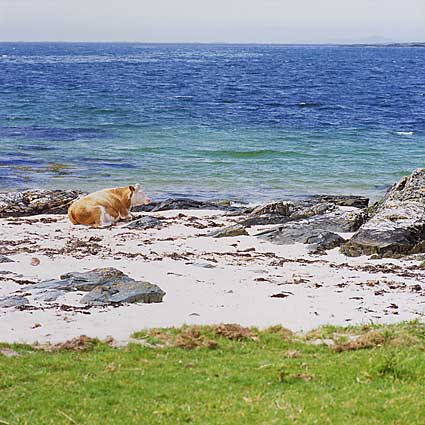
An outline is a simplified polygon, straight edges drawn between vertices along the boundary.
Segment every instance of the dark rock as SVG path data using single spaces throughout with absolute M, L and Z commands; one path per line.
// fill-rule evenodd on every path
M 158 286 L 145 282 L 137 281 L 129 277 L 121 271 L 114 268 L 102 268 L 83 273 L 75 272 L 65 274 L 61 276 L 59 280 L 53 280 L 43 281 L 25 289 L 34 296 L 36 300 L 50 302 L 54 301 L 59 297 L 71 291 L 76 291 L 91 292 L 81 299 L 82 303 L 94 305 L 108 304 L 126 302 L 161 302 L 165 294 Z
M 230 237 L 234 237 L 239 236 L 248 235 L 248 233 L 244 227 L 240 225 L 231 225 L 233 226 L 228 226 L 220 229 L 209 234 L 208 236 L 214 237 L 215 238 Z
M 25 305 L 29 304 L 29 303 L 28 299 L 22 296 L 10 296 L 0 300 L 0 307 L 5 308 L 19 307 Z
M 229 201 L 226 202 L 222 200 L 216 201 L 200 201 L 191 199 L 179 198 L 173 199 L 171 198 L 164 201 L 158 202 L 153 202 L 148 205 L 144 206 L 139 206 L 132 209 L 132 211 L 137 212 L 154 212 L 170 210 L 179 210 L 208 209 L 215 210 L 236 211 L 244 208 L 232 206 L 231 202 Z
M 73 289 L 81 291 L 89 291 L 100 285 L 114 281 L 122 279 L 127 276 L 123 272 L 117 269 L 111 267 L 109 268 L 105 268 L 95 269 L 88 272 L 73 272 L 65 274 L 60 276 L 61 281 L 66 282 L 66 285 Z
M 301 207 L 296 206 L 287 218 L 284 224 L 276 228 L 259 233 L 258 236 L 271 242 L 279 244 L 292 244 L 297 242 L 305 244 L 312 244 L 311 249 L 317 251 L 321 251 L 334 248 L 343 244 L 345 240 L 334 232 L 352 232 L 357 230 L 364 222 L 366 218 L 366 211 L 356 208 L 345 209 L 328 203 L 314 205 Z
M 341 249 L 343 253 L 350 256 L 369 255 L 375 254 L 381 257 L 396 257 L 403 255 L 425 252 L 425 169 L 417 169 L 410 176 L 404 177 L 388 191 L 382 202 L 376 205 L 373 217 L 361 227 L 355 235 Z
M 28 216 L 40 214 L 65 214 L 70 204 L 84 193 L 79 191 L 63 190 L 27 190 L 29 191 L 17 192 L 0 193 L 0 218 L 7 217 L 11 217 Z
M 157 303 L 161 302 L 165 294 L 157 285 L 154 285 L 147 282 L 139 282 L 127 277 L 117 282 L 111 282 L 95 288 L 81 299 L 81 304 L 95 305 L 99 305 L 123 303 L 134 303 L 138 302 L 151 303 Z
M 162 221 L 159 219 L 155 217 L 151 216 L 144 216 L 131 222 L 125 226 L 124 225 L 125 228 L 136 229 L 144 229 L 156 227 L 160 227 L 162 225 Z
M 64 295 L 66 292 L 73 291 L 90 291 L 96 287 L 114 280 L 120 279 L 126 276 L 123 272 L 113 268 L 103 268 L 101 269 L 97 269 L 87 272 L 80 273 L 76 272 L 68 273 L 61 276 L 59 280 L 48 280 L 35 284 L 28 288 L 28 290 L 44 300 L 45 298 L 44 293 L 49 292 L 51 297 Z
M 295 203 L 282 201 L 278 202 L 269 203 L 254 209 L 247 218 L 239 223 L 246 227 L 259 225 L 280 224 L 313 216 L 325 212 L 330 208 L 331 210 L 336 209 L 334 205 L 313 204 L 313 205 L 306 203 Z
M 8 263 L 15 262 L 15 261 L 3 255 L 0 255 L 0 263 Z
M 345 209 L 336 206 L 335 203 L 326 202 L 318 198 L 313 198 L 309 200 L 294 202 L 278 202 L 270 203 L 254 209 L 248 217 L 239 223 L 245 227 L 256 225 L 283 224 L 296 221 L 308 219 L 312 219 L 316 220 L 315 226 L 325 230 L 341 232 L 354 232 L 363 224 L 366 219 L 367 213 L 363 210 L 357 208 Z
M 257 216 L 269 214 L 274 215 L 285 216 L 289 217 L 292 213 L 294 208 L 294 203 L 283 201 L 278 201 L 276 202 L 271 202 L 257 207 L 252 211 L 252 215 L 256 215 Z
M 344 243 L 344 239 L 335 233 L 322 229 L 311 226 L 309 222 L 294 222 L 274 229 L 263 232 L 257 235 L 261 238 L 280 245 L 287 245 L 297 243 L 309 244 L 314 251 L 321 251 L 331 249 Z
M 353 207 L 361 209 L 365 209 L 368 208 L 369 202 L 369 198 L 361 196 L 352 196 L 330 195 L 317 195 L 312 197 L 312 199 L 321 202 L 331 203 L 338 206 L 344 206 Z
M 332 232 L 325 231 L 320 233 L 319 233 L 308 238 L 306 243 L 310 245 L 310 249 L 313 251 L 324 251 L 332 249 L 340 246 L 347 241 L 337 234 Z
M 324 214 L 319 214 L 302 221 L 308 223 L 312 227 L 333 232 L 344 232 L 349 233 L 357 231 L 366 220 L 367 216 L 365 210 L 353 209 L 348 211 L 337 208 Z

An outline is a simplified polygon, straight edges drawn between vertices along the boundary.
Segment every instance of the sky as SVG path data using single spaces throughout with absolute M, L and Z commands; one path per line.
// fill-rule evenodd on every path
M 260 43 L 344 43 L 425 41 L 425 0 L 118 0 L 0 0 L 0 41 L 129 41 L 152 42 L 211 42 Z

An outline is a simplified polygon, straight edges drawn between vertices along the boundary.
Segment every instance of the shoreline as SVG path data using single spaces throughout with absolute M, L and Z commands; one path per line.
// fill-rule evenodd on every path
M 146 190 L 149 196 L 157 202 L 163 202 L 169 199 L 188 199 L 203 202 L 221 202 L 225 201 L 237 206 L 256 206 L 269 203 L 281 201 L 285 201 L 289 202 L 307 200 L 324 196 L 345 197 L 360 197 L 369 199 L 370 205 L 383 198 L 392 185 L 388 184 L 377 189 L 363 190 L 326 190 L 315 192 L 299 192 L 291 191 L 287 192 L 274 189 L 270 191 L 271 195 L 267 195 L 256 197 L 249 193 L 244 194 L 247 196 L 239 194 L 225 192 L 221 193 L 213 191 L 201 194 L 195 188 L 191 191 L 178 192 L 174 191 L 152 191 Z M 75 189 L 76 185 L 70 186 L 44 187 L 6 188 L 0 188 L 0 196 L 15 193 L 46 191 L 48 192 L 53 191 L 63 192 L 80 190 L 83 193 L 91 193 L 106 188 L 101 186 L 95 186 L 91 188 Z
M 360 196 L 342 196 L 324 195 L 297 201 L 278 201 L 257 206 L 235 205 L 228 201 L 200 201 L 189 199 L 169 199 L 134 208 L 132 220 L 105 229 L 72 225 L 65 214 L 70 203 L 83 193 L 76 191 L 32 191 L 0 195 L 0 342 L 58 343 L 83 335 L 104 339 L 110 336 L 119 343 L 129 342 L 133 332 L 148 328 L 231 323 L 262 328 L 279 325 L 298 332 L 307 331 L 323 325 L 355 325 L 373 323 L 385 324 L 425 318 L 425 243 L 421 229 L 425 221 L 425 169 L 418 169 L 393 185 L 381 201 L 371 206 L 368 199 Z
M 39 302 L 29 295 L 30 306 L 19 309 L 0 307 L 0 342 L 59 343 L 81 335 L 103 339 L 109 336 L 122 343 L 129 342 L 131 333 L 147 328 L 179 326 L 183 324 L 202 324 L 235 323 L 263 328 L 279 324 L 294 331 L 307 331 L 325 324 L 348 325 L 375 323 L 390 323 L 423 318 L 425 314 L 425 292 L 419 284 L 425 277 L 425 270 L 419 267 L 422 255 L 401 259 L 371 259 L 366 256 L 346 257 L 336 248 L 320 253 L 312 253 L 305 244 L 278 245 L 254 236 L 265 229 L 275 228 L 279 225 L 261 225 L 248 227 L 248 235 L 218 238 L 211 238 L 210 232 L 237 223 L 240 218 L 237 211 L 178 209 L 166 211 L 136 213 L 137 217 L 150 216 L 161 219 L 162 227 L 139 230 L 125 228 L 126 222 L 107 229 L 93 229 L 70 225 L 65 215 L 43 215 L 0 219 L 3 252 L 14 262 L 1 264 L 0 298 L 14 293 L 25 294 L 32 283 L 57 278 L 67 272 L 83 272 L 102 267 L 115 267 L 137 280 L 145 280 L 157 285 L 166 293 L 162 303 L 96 307 L 83 306 L 79 302 L 83 293 L 71 291 L 52 303 Z M 338 233 L 347 239 L 354 233 Z

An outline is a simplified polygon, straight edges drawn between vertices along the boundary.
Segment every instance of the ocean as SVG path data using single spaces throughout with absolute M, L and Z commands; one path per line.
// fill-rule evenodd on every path
M 336 46 L 95 43 L 0 43 L 0 191 L 32 188 L 66 188 L 92 190 L 141 182 L 149 195 L 155 198 L 187 196 L 199 199 L 230 198 L 245 201 L 261 201 L 317 194 L 358 194 L 377 198 L 400 177 L 425 164 L 425 47 L 370 47 Z

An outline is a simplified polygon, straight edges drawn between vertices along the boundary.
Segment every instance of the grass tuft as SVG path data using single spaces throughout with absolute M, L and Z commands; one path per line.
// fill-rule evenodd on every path
M 249 328 L 243 327 L 237 324 L 222 324 L 211 327 L 216 336 L 220 336 L 230 340 L 240 341 L 245 340 L 257 340 L 257 336 L 255 332 Z
M 89 351 L 102 344 L 100 340 L 93 338 L 91 338 L 85 335 L 80 336 L 64 342 L 52 345 L 50 344 L 42 344 L 34 345 L 34 348 L 42 350 L 49 352 L 70 351 Z

